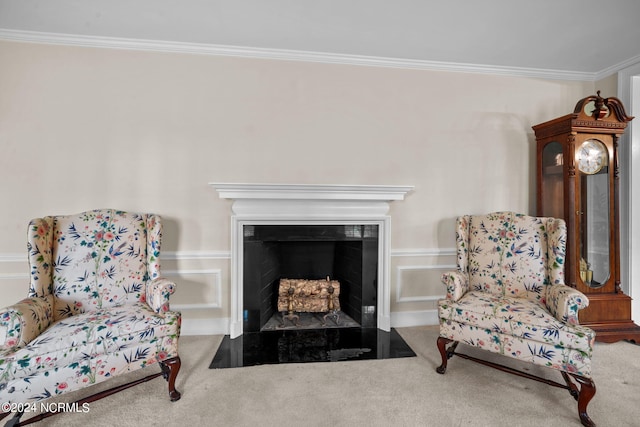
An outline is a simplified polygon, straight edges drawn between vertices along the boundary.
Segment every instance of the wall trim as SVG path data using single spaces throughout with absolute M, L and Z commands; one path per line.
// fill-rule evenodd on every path
M 205 309 L 211 309 L 218 310 L 222 309 L 222 274 L 221 269 L 162 269 L 162 275 L 170 277 L 195 274 L 212 274 L 214 278 L 212 285 L 215 289 L 216 303 L 176 304 L 170 306 L 177 311 L 187 311 Z M 201 318 L 191 318 L 183 316 L 181 334 L 185 336 L 210 335 L 229 335 L 230 318 L 207 317 Z M 424 311 L 390 312 L 390 319 L 391 327 L 404 327 L 434 325 L 438 324 L 437 310 L 422 310 Z M 161 260 L 182 260 L 186 259 L 225 260 L 230 259 L 230 251 L 201 251 L 186 252 L 180 251 L 172 252 L 168 251 L 162 253 Z M 397 279 L 396 284 L 397 302 L 433 301 L 443 296 L 421 296 L 404 298 L 400 297 L 402 286 L 401 271 L 411 269 L 446 269 L 455 268 L 455 266 L 442 264 L 443 265 L 423 265 L 397 266 Z M 426 249 L 399 249 L 391 251 L 391 257 L 419 257 L 448 256 L 455 255 L 455 249 L 424 248 Z M 28 263 L 27 255 L 20 253 L 0 253 L 0 263 Z M 23 273 L 0 273 L 0 280 L 29 280 L 29 272 Z
M 222 296 L 222 273 L 221 269 L 188 269 L 166 270 L 162 269 L 162 276 L 171 277 L 190 275 L 203 275 L 208 274 L 213 275 L 214 279 L 213 283 L 207 283 L 214 288 L 216 302 L 212 303 L 199 303 L 177 304 L 171 304 L 171 308 L 179 311 L 205 309 L 219 309 L 223 308 L 221 304 Z
M 438 311 L 434 309 L 432 310 L 397 312 L 391 312 L 391 326 L 395 328 L 400 327 L 428 326 L 433 325 L 439 325 Z
M 25 251 L 25 253 L 8 253 L 0 254 L 0 263 L 26 262 L 28 262 L 28 255 Z
M 614 73 L 628 65 L 632 61 L 638 62 L 640 57 L 634 58 L 596 73 L 516 67 L 512 67 L 409 59 L 303 51 L 195 43 L 177 42 L 98 36 L 76 35 L 57 33 L 4 29 L 0 29 L 0 40 L 71 46 L 133 50 L 157 52 L 193 54 L 260 59 L 312 62 L 318 63 L 365 66 L 406 69 L 484 74 L 562 80 L 595 81 Z
M 455 265 L 424 265 L 420 266 L 396 266 L 396 303 L 419 302 L 425 302 L 436 301 L 445 298 L 445 293 L 434 295 L 427 295 L 408 297 L 403 297 L 401 296 L 404 283 L 402 279 L 402 272 L 409 270 L 430 270 L 441 269 L 447 271 L 458 268 Z
M 178 260 L 231 260 L 231 250 L 222 250 L 220 251 L 165 251 L 160 254 L 160 261 L 169 260 L 173 261 Z M 390 254 L 391 258 L 400 257 L 426 257 L 455 256 L 457 251 L 453 248 L 402 248 L 400 249 L 391 249 Z M 28 257 L 26 253 L 0 253 L 0 264 L 19 263 L 23 263 L 28 264 Z M 162 269 L 162 274 L 169 275 L 178 275 L 186 271 L 188 272 L 183 274 L 197 274 L 197 272 L 205 272 L 202 274 L 213 274 L 219 272 L 219 270 L 170 270 Z M 30 278 L 29 272 L 21 273 L 4 273 L 0 272 L 0 280 L 19 279 Z
M 231 250 L 222 250 L 218 251 L 161 251 L 160 260 L 223 260 L 231 258 Z M 391 249 L 391 257 L 419 257 L 442 256 L 456 256 L 456 248 L 401 248 L 399 249 Z M 0 263 L 28 262 L 28 255 L 25 253 L 0 253 Z
M 213 335 L 228 335 L 229 325 L 229 318 L 200 318 L 192 319 L 183 317 L 181 327 L 181 336 Z
M 163 251 L 160 256 L 160 260 L 183 260 L 187 259 L 192 260 L 219 260 L 230 259 L 231 255 L 231 251 Z
M 391 257 L 421 257 L 444 256 L 457 256 L 456 248 L 410 248 L 408 249 L 391 249 Z

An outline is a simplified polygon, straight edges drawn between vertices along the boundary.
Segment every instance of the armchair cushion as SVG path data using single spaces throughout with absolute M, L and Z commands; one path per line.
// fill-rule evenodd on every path
M 439 314 L 441 321 L 441 336 L 515 358 L 565 370 L 587 376 L 591 374 L 590 361 L 595 335 L 591 329 L 578 326 L 569 326 L 558 320 L 539 304 L 522 298 L 500 297 L 481 292 L 470 292 L 454 304 L 443 303 L 439 305 Z M 563 343 L 562 348 L 557 343 Z
M 28 393 L 25 397 L 53 395 L 60 389 L 93 384 L 109 377 L 150 365 L 177 353 L 177 344 L 180 328 L 180 315 L 173 312 L 167 312 L 160 315 L 149 309 L 145 304 L 137 304 L 86 312 L 58 321 L 24 347 L 4 354 L 0 364 L 0 381 L 12 384 L 13 391 L 7 396 L 12 399 L 20 399 L 19 395 Z M 67 368 L 72 372 L 62 379 L 56 375 L 45 375 L 45 373 Z M 44 382 L 34 381 L 32 377 L 43 377 Z M 47 376 L 52 377 L 53 383 L 45 380 Z M 28 382 L 20 380 L 24 378 L 32 378 Z

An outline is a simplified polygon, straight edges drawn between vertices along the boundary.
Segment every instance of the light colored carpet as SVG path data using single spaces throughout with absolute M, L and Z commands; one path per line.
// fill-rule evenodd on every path
M 441 376 L 434 371 L 441 361 L 436 346 L 437 326 L 396 329 L 416 353 L 417 357 L 381 360 L 272 365 L 226 369 L 207 369 L 223 336 L 187 336 L 180 339 L 182 366 L 176 385 L 182 393 L 182 400 L 169 403 L 166 382 L 161 377 L 91 404 L 89 413 L 61 414 L 31 425 L 38 426 L 138 426 L 142 425 L 183 426 L 488 426 L 580 426 L 576 402 L 566 390 L 511 375 L 456 357 L 450 360 L 447 373 Z M 640 347 L 626 342 L 612 344 L 596 344 L 594 359 L 594 376 L 597 392 L 589 407 L 589 415 L 600 426 L 640 426 Z M 543 373 L 558 381 L 563 381 L 554 371 L 520 364 L 536 374 Z M 66 395 L 65 402 L 91 393 L 80 391 Z M 473 352 L 488 357 L 489 352 Z M 109 386 L 120 380 L 113 379 Z

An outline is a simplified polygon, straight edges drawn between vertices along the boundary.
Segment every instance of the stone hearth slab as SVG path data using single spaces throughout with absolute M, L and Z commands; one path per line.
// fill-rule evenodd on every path
M 213 369 L 241 367 L 268 364 L 345 361 L 415 357 L 416 355 L 394 328 L 389 332 L 373 328 L 328 328 L 322 329 L 269 331 L 246 333 L 232 340 L 229 335 L 224 337 L 209 367 Z

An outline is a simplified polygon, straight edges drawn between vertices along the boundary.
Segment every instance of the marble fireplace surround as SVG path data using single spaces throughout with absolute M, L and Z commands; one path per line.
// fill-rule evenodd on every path
M 404 200 L 405 195 L 413 190 L 414 186 L 374 185 L 338 185 L 210 183 L 219 194 L 220 198 L 233 200 L 231 211 L 231 314 L 229 326 L 229 334 L 232 339 L 243 334 L 243 226 L 248 225 L 322 225 L 373 224 L 378 225 L 378 261 L 377 322 L 378 328 L 384 331 L 390 331 L 390 236 L 391 218 L 388 214 L 390 202 Z

